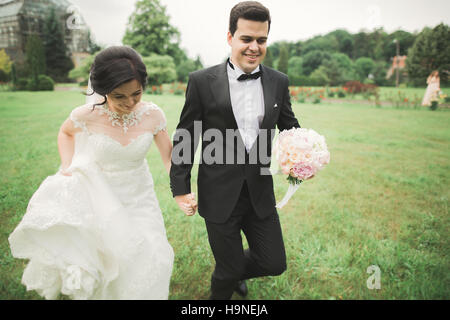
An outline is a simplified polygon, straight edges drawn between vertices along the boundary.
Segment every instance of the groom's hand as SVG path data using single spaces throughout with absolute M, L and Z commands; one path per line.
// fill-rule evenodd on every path
M 181 210 L 188 216 L 193 216 L 196 212 L 198 205 L 195 199 L 195 196 L 192 192 L 191 194 L 187 194 L 178 196 L 175 196 L 175 200 Z

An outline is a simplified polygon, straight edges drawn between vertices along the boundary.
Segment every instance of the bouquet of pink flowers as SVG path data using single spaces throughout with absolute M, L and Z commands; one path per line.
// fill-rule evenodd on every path
M 287 179 L 289 182 L 289 188 L 284 198 L 276 207 L 281 208 L 286 204 L 299 187 L 300 183 L 313 177 L 316 173 L 324 168 L 330 161 L 330 154 L 326 146 L 325 138 L 312 129 L 294 128 L 289 130 L 285 130 L 280 133 L 275 144 L 274 154 L 281 168 L 282 173 L 288 175 Z

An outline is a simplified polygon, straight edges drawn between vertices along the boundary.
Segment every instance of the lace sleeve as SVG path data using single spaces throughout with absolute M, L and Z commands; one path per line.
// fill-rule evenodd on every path
M 165 115 L 162 109 L 156 105 L 150 102 L 147 106 L 146 111 L 146 115 L 150 116 L 151 120 L 150 129 L 153 134 L 154 135 L 158 134 L 161 131 L 166 129 L 167 123 Z
M 159 133 L 161 131 L 166 129 L 167 125 L 167 123 L 165 115 L 163 111 L 158 107 L 159 111 L 160 118 L 159 121 L 159 125 L 157 125 L 153 132 L 153 135 L 155 135 Z
M 89 112 L 89 107 L 86 106 L 86 105 L 75 108 L 70 114 L 70 119 L 74 124 L 75 128 L 80 128 L 84 131 L 87 132 L 86 120 L 85 122 L 87 112 Z

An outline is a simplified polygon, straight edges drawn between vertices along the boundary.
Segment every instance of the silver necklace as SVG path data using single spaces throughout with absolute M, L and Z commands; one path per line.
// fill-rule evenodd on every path
M 123 128 L 125 135 L 130 127 L 138 124 L 141 119 L 142 115 L 134 111 L 120 115 L 119 113 L 115 111 L 111 111 L 107 105 L 106 103 L 99 111 L 101 115 L 106 114 L 107 114 L 112 124 L 112 126 L 116 126 L 116 125 Z

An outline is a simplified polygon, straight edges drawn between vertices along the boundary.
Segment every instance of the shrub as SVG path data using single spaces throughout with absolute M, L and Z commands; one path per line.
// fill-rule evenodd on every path
M 301 75 L 295 75 L 297 76 L 290 77 L 290 84 L 294 86 L 321 86 L 322 84 L 322 82 L 320 80 L 313 77 Z
M 37 83 L 33 78 L 25 79 L 27 78 L 19 78 L 15 87 L 16 90 L 23 91 L 25 90 L 30 91 L 53 91 L 54 89 L 54 81 L 48 76 L 44 75 L 40 75 L 39 74 L 38 79 Z
M 360 94 L 358 93 L 367 94 L 373 94 L 378 90 L 378 86 L 374 84 L 364 84 L 358 81 L 348 81 L 344 86 L 344 90 L 352 94 Z
M 87 87 L 89 83 L 89 81 L 87 78 L 86 80 L 82 80 L 79 84 L 80 87 Z
M 163 89 L 162 85 L 157 86 L 155 85 L 151 85 L 153 86 L 149 86 L 146 91 L 149 94 L 159 95 L 163 94 Z
M 363 91 L 363 86 L 364 86 L 361 82 L 357 81 L 350 81 L 346 83 L 345 82 L 344 89 L 351 94 L 355 94 L 360 93 Z
M 0 82 L 0 92 L 3 92 L 14 91 L 14 87 L 12 83 L 10 82 L 8 83 Z
M 148 85 L 160 85 L 164 83 L 171 83 L 177 80 L 176 66 L 174 60 L 171 56 L 165 55 L 159 55 L 153 54 L 152 56 L 143 58 L 143 61 L 146 66 L 148 74 Z
M 53 91 L 54 89 L 54 81 L 49 76 L 43 75 L 39 75 L 38 77 L 38 81 L 37 90 L 42 91 Z
M 16 89 L 17 90 L 27 90 L 28 80 L 29 79 L 24 78 L 20 78 L 17 80 Z
M 38 82 L 36 82 L 36 80 L 32 78 L 29 78 L 27 81 L 26 89 L 24 90 L 31 91 L 37 91 L 38 89 Z
M 290 94 L 292 98 L 293 101 L 304 103 L 306 100 L 311 101 L 314 103 L 319 103 L 325 98 L 326 90 L 325 88 L 316 88 L 300 87 L 290 86 L 289 88 Z
M 374 95 L 378 92 L 378 86 L 374 84 L 364 84 L 362 88 L 362 92 L 365 97 L 369 96 Z
M 365 57 L 359 57 L 355 62 L 355 69 L 356 73 L 361 81 L 367 80 L 367 77 L 372 73 L 376 66 L 375 61 L 374 62 L 371 58 Z
M 170 92 L 176 95 L 184 95 L 186 91 L 186 85 L 180 82 L 176 83 L 173 83 L 170 90 L 172 91 Z
M 0 69 L 0 82 L 7 82 L 11 79 L 10 78 L 9 74 L 5 72 L 6 71 Z
M 438 106 L 438 101 L 432 101 L 431 103 L 430 110 L 434 111 L 437 110 Z

